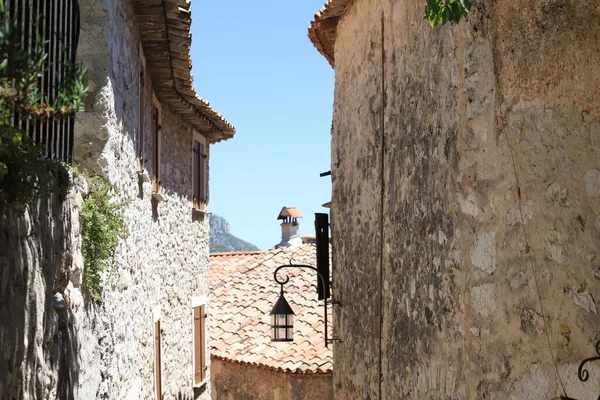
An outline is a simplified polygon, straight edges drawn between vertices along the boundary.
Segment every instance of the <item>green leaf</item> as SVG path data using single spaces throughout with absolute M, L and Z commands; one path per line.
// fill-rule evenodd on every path
M 470 11 L 470 10 L 472 6 L 472 1 L 470 0 L 460 0 L 463 7 L 467 12 Z
M 466 17 L 472 5 L 472 0 L 447 0 L 446 2 L 443 0 L 426 0 L 425 13 L 425 19 L 427 19 L 432 27 L 449 23 L 457 24 L 461 19 Z

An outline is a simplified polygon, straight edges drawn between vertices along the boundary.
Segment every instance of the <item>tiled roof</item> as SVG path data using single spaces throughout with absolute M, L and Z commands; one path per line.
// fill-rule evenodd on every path
M 308 33 L 309 38 L 317 49 L 328 61 L 333 68 L 334 66 L 334 50 L 337 31 L 337 27 L 339 20 L 343 15 L 352 1 L 353 0 L 329 0 L 315 16 L 309 28 Z
M 297 218 L 303 218 L 302 214 L 294 207 L 283 207 L 279 214 L 278 218 L 276 219 L 284 219 L 288 217 Z
M 316 285 L 317 277 L 315 272 L 303 269 L 288 269 L 283 271 L 290 277 L 290 282 L 284 286 L 286 298 L 295 313 L 293 342 L 270 342 L 270 312 L 278 298 L 280 288 L 273 278 L 273 273 L 276 267 L 287 264 L 292 260 L 297 264 L 314 265 L 316 257 L 315 244 L 309 243 L 293 248 L 275 248 L 261 253 L 253 252 L 230 254 L 224 253 L 210 254 L 211 310 L 211 356 L 229 362 L 263 368 L 278 372 L 298 374 L 321 374 L 332 373 L 332 353 L 324 344 L 323 302 L 317 300 Z
M 234 135 L 235 129 L 223 116 L 210 107 L 209 103 L 197 96 L 192 82 L 190 53 L 191 39 L 190 29 L 191 21 L 190 0 L 135 0 L 135 7 L 141 35 L 141 41 L 146 61 L 146 65 L 158 99 L 191 123 L 195 129 L 206 135 L 212 143 L 227 139 Z
M 210 272 L 210 277 L 211 285 L 215 282 L 221 281 L 229 276 L 234 272 L 241 273 L 255 265 L 256 259 L 258 255 L 264 253 L 263 251 L 249 251 L 247 252 L 211 253 L 210 256 L 211 263 Z

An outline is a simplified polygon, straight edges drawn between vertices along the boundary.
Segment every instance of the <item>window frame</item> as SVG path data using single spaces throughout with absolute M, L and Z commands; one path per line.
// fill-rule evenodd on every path
M 198 132 L 194 130 L 193 132 L 192 145 L 192 209 L 204 212 L 208 211 L 209 197 L 209 147 L 207 139 Z M 197 142 L 202 146 L 204 146 L 204 157 L 199 159 L 198 165 L 196 163 L 197 157 L 195 149 L 195 143 Z M 204 201 L 200 201 L 196 198 L 197 190 L 198 189 L 200 197 L 204 193 Z M 203 173 L 203 179 L 200 183 L 198 180 L 198 175 Z
M 209 363 L 208 334 L 207 336 L 208 326 L 207 322 L 208 310 L 206 298 L 202 297 L 194 297 L 192 300 L 191 314 L 192 318 L 192 384 L 195 389 L 201 387 L 207 383 L 209 379 Z M 202 354 L 199 356 L 203 358 L 204 370 L 200 373 L 203 374 L 198 381 L 196 376 L 197 366 L 197 348 L 196 341 L 198 336 L 196 320 L 196 310 L 199 310 L 199 314 L 202 319 L 198 324 L 203 331 L 201 332 L 200 343 L 198 347 L 202 349 Z

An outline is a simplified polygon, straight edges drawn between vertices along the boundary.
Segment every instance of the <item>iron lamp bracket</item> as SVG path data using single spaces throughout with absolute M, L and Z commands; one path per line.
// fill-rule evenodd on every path
M 311 270 L 317 273 L 319 279 L 324 288 L 327 282 L 317 268 L 309 265 L 297 264 L 292 264 L 292 261 L 290 259 L 290 264 L 277 267 L 274 272 L 274 278 L 275 282 L 281 285 L 281 293 L 283 293 L 283 286 L 288 283 L 290 279 L 289 275 L 285 275 L 284 277 L 280 277 L 279 272 L 280 270 L 290 268 L 298 268 Z M 326 348 L 328 348 L 329 344 L 335 342 L 341 343 L 343 341 L 339 338 L 333 337 L 329 339 L 328 332 L 328 310 L 327 308 L 328 304 L 339 304 L 339 302 L 331 300 L 325 299 L 323 301 L 324 336 L 324 339 Z

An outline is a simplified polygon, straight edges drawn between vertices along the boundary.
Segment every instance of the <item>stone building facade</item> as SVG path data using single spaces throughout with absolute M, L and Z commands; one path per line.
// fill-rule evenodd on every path
M 477 0 L 465 22 L 432 30 L 423 19 L 423 3 L 410 0 L 330 0 L 315 18 L 309 30 L 310 39 L 336 70 L 332 139 L 332 178 L 333 294 L 343 305 L 335 313 L 335 332 L 344 342 L 334 346 L 334 398 L 339 399 L 549 399 L 565 395 L 579 399 L 596 399 L 600 391 L 600 365 L 589 363 L 590 380 L 581 383 L 576 372 L 582 359 L 596 355 L 595 344 L 600 338 L 600 62 L 600 10 L 596 2 L 587 0 Z
M 74 164 L 80 171 L 102 175 L 114 189 L 114 200 L 123 203 L 122 213 L 128 235 L 119 242 L 113 267 L 103 275 L 103 303 L 99 305 L 84 300 L 82 284 L 83 263 L 79 219 L 83 197 L 89 192 L 85 181 L 77 178 L 66 201 L 53 197 L 2 217 L 0 251 L 2 300 L 0 306 L 0 399 L 58 398 L 63 399 L 210 399 L 210 380 L 207 330 L 210 318 L 195 309 L 207 305 L 209 285 L 208 164 L 210 145 L 233 136 L 234 128 L 194 92 L 190 70 L 190 3 L 184 0 L 123 1 L 109 0 L 80 0 L 81 26 L 78 59 L 89 71 L 90 92 L 84 111 L 77 115 Z

